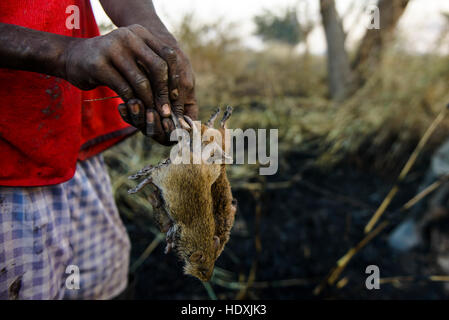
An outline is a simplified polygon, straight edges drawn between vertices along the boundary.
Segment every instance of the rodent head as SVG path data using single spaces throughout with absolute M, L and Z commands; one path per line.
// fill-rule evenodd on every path
M 195 277 L 204 282 L 208 282 L 212 275 L 217 254 L 218 249 L 220 244 L 220 239 L 215 235 L 211 241 L 212 245 L 200 250 L 194 251 L 190 256 L 185 258 L 184 273 Z

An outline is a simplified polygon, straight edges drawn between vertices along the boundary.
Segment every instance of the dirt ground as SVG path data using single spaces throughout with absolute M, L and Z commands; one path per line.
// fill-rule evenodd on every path
M 434 299 L 449 298 L 441 283 L 429 281 L 424 277 L 435 274 L 441 274 L 434 257 L 424 245 L 406 254 L 398 254 L 389 247 L 386 240 L 393 228 L 402 221 L 407 213 L 394 213 L 396 209 L 416 194 L 428 162 L 422 161 L 417 170 L 410 173 L 406 182 L 386 213 L 392 224 L 379 235 L 353 258 L 339 279 L 347 277 L 347 283 L 340 288 L 326 288 L 318 295 L 313 295 L 313 290 L 323 279 L 341 256 L 363 238 L 363 228 L 392 185 L 395 180 L 387 177 L 382 178 L 363 170 L 356 170 L 349 164 L 328 172 L 323 172 L 306 166 L 307 156 L 291 153 L 277 175 L 270 178 L 267 182 L 286 181 L 299 172 L 302 177 L 286 188 L 272 188 L 260 194 L 260 200 L 256 201 L 254 193 L 243 190 L 234 190 L 234 196 L 238 199 L 239 207 L 231 239 L 215 267 L 229 271 L 228 278 L 213 280 L 211 284 L 213 291 L 219 299 L 232 299 L 244 297 L 251 299 Z M 182 274 L 182 265 L 173 254 L 164 255 L 164 243 L 161 243 L 135 272 L 136 284 L 134 298 L 139 299 L 210 299 L 203 283 Z M 154 234 L 148 231 L 151 220 L 131 223 L 125 220 L 133 246 L 131 264 L 136 260 L 154 238 Z M 380 290 L 368 290 L 365 286 L 365 268 L 372 264 L 379 266 L 381 278 L 413 275 L 415 280 L 381 284 Z M 233 287 L 238 280 L 247 281 L 251 269 L 255 276 L 253 286 L 245 292 Z M 258 252 L 255 240 L 257 234 L 260 238 L 260 249 Z

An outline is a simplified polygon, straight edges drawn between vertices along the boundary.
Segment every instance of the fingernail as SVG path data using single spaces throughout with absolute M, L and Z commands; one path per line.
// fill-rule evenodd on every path
M 147 122 L 150 123 L 154 123 L 154 113 L 152 111 L 148 111 L 147 114 Z
M 164 104 L 162 107 L 162 112 L 164 117 L 166 117 L 170 116 L 171 111 L 169 106 L 168 104 Z
M 154 127 L 154 123 L 152 122 L 147 122 L 146 127 L 146 135 L 150 135 L 148 136 L 154 135 L 155 130 Z
M 190 125 L 182 118 L 180 118 L 182 117 L 178 118 L 180 123 L 182 127 L 182 128 L 187 130 L 190 129 Z
M 155 131 L 155 124 L 154 126 L 155 117 L 153 111 L 149 110 L 148 110 L 146 114 L 146 134 L 147 136 L 151 136 L 154 135 Z
M 173 99 L 177 99 L 179 95 L 178 89 L 175 89 L 171 91 L 171 98 Z
M 131 107 L 131 111 L 134 113 L 132 114 L 139 114 L 140 110 L 140 108 L 139 104 L 135 103 L 136 104 L 131 104 L 130 109 Z
M 169 133 L 170 130 L 169 125 L 167 121 L 163 121 L 163 126 L 166 133 Z

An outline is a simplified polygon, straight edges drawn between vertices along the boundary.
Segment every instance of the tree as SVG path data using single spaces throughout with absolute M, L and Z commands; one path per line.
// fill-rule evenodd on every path
M 334 0 L 320 0 L 320 10 L 327 43 L 327 47 L 328 79 L 330 95 L 332 99 L 339 101 L 347 97 L 351 90 L 352 82 L 352 73 L 347 53 L 345 49 L 345 33 L 343 29 L 342 22 L 337 13 Z
M 300 24 L 297 17 L 297 12 L 295 8 L 287 8 L 283 14 L 279 16 L 267 10 L 263 14 L 253 17 L 257 28 L 255 34 L 261 37 L 263 41 L 271 41 L 278 42 L 294 46 L 302 41 L 302 32 Z
M 357 50 L 354 61 L 352 63 L 352 69 L 357 71 L 358 82 L 361 86 L 366 78 L 374 69 L 379 63 L 381 59 L 383 50 L 393 37 L 394 31 L 410 0 L 378 0 L 378 6 L 380 13 L 380 28 L 367 30 Z
M 378 6 L 380 14 L 380 28 L 367 30 L 356 52 L 354 60 L 350 64 L 345 47 L 345 41 L 346 35 L 340 18 L 336 9 L 334 0 L 320 0 L 320 6 L 322 19 L 327 41 L 328 69 L 329 89 L 331 97 L 335 100 L 341 100 L 345 98 L 354 90 L 364 84 L 365 80 L 375 69 L 381 60 L 382 54 L 387 45 L 393 37 L 394 31 L 410 0 L 378 0 Z

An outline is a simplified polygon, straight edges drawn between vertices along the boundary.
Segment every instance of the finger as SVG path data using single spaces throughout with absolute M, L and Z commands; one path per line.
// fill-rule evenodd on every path
M 167 62 L 168 68 L 168 84 L 170 92 L 170 99 L 175 102 L 179 97 L 179 80 L 180 76 L 178 73 L 178 65 L 177 56 L 175 52 L 172 48 L 168 47 L 162 47 L 162 53 L 161 57 Z
M 176 101 L 179 97 L 179 80 L 180 76 L 177 74 L 176 74 L 170 77 L 170 98 L 172 101 Z
M 177 88 L 172 90 L 170 94 L 170 95 L 172 110 L 178 118 L 182 118 L 184 114 L 184 98 L 183 100 L 184 93 L 181 88 L 177 87 Z
M 174 49 L 156 37 L 150 32 L 145 28 L 139 25 L 133 25 L 128 28 L 133 32 L 141 38 L 148 46 L 154 52 L 166 62 L 168 67 L 169 80 L 169 84 L 170 92 L 173 90 L 178 88 L 178 82 L 179 76 L 177 73 L 177 55 Z
M 152 131 L 151 135 L 154 139 L 158 141 L 165 140 L 165 132 L 164 132 L 159 114 L 153 109 L 148 109 L 147 112 L 146 118 L 147 122 L 147 132 Z
M 184 73 L 180 75 L 178 83 L 178 89 L 172 90 L 171 95 L 171 99 L 172 109 L 175 114 L 181 119 L 186 113 L 185 107 L 195 101 L 194 96 L 194 85 L 191 79 L 194 76 L 188 75 L 184 72 Z M 195 119 L 197 118 L 192 109 L 191 110 L 191 115 L 193 115 Z
M 167 63 L 152 50 L 141 38 L 136 39 L 134 54 L 147 73 L 150 80 L 153 91 L 156 110 L 164 117 L 169 117 L 171 113 L 169 97 L 168 78 L 168 67 Z
M 198 116 L 198 107 L 196 103 L 192 103 L 190 97 L 194 97 L 194 85 L 193 75 L 189 71 L 183 70 L 182 74 L 178 67 L 179 67 L 178 54 L 175 50 L 159 39 L 158 39 L 150 32 L 145 28 L 139 25 L 133 25 L 128 28 L 137 35 L 151 48 L 153 52 L 160 56 L 167 63 L 168 69 L 168 78 L 169 96 L 171 104 L 171 108 L 178 118 L 182 118 L 183 114 L 187 114 L 196 120 Z M 181 78 L 185 80 L 189 79 L 193 81 L 181 81 Z M 185 110 L 186 106 L 189 110 Z
M 146 49 L 142 49 L 142 53 L 137 55 L 140 63 L 146 71 L 147 75 L 150 80 L 154 98 L 154 104 L 157 111 L 164 117 L 169 117 L 171 113 L 170 103 L 168 93 L 169 93 L 168 82 L 168 74 L 167 65 L 164 61 L 148 48 L 144 48 Z
M 184 114 L 188 116 L 194 120 L 198 119 L 198 106 L 196 102 L 196 100 L 193 101 L 188 103 L 187 102 L 184 106 Z
M 152 56 L 156 53 L 156 57 L 161 57 L 166 63 L 168 70 L 167 76 L 168 80 L 167 96 L 165 94 L 165 80 L 163 88 L 158 88 L 157 91 L 162 91 L 162 95 L 160 105 L 163 106 L 167 103 L 169 104 L 169 99 L 173 100 L 177 100 L 179 96 L 179 80 L 177 54 L 175 50 L 159 39 L 157 38 L 145 28 L 139 25 L 133 25 L 128 28 L 134 33 L 141 39 L 142 39 L 152 52 L 147 55 L 150 61 L 158 59 Z M 167 117 L 171 114 L 166 113 L 162 113 Z M 169 93 L 171 97 L 168 97 Z
M 178 119 L 178 122 L 181 128 L 185 130 L 189 130 L 191 128 L 189 124 L 185 121 L 183 117 L 176 118 Z M 175 122 L 175 126 L 176 128 L 176 124 Z
M 126 104 L 119 104 L 118 109 L 121 116 L 124 121 L 132 125 L 130 115 L 128 113 Z
M 174 70 L 170 74 L 169 89 L 170 87 L 170 99 L 172 107 L 173 112 L 177 115 L 177 117 L 182 119 L 185 112 L 184 109 L 186 92 L 182 85 L 181 80 L 181 76 L 185 77 L 185 72 L 178 69 L 178 63 L 170 70 Z M 180 72 L 184 72 L 181 75 Z
M 145 117 L 145 108 L 143 104 L 140 100 L 136 99 L 132 99 L 127 102 L 127 110 L 131 120 L 131 124 L 135 127 L 141 129 L 145 128 L 146 124 Z
M 178 64 L 177 55 L 174 49 L 168 46 L 164 46 L 158 50 L 159 54 L 162 58 L 167 64 L 168 68 L 168 84 L 170 96 L 170 100 L 176 100 L 179 96 L 179 80 L 180 76 L 178 73 Z M 151 48 L 151 44 L 150 45 Z
M 163 139 L 165 137 L 165 133 L 163 129 L 159 114 L 158 114 L 156 110 L 152 109 L 147 109 L 146 114 L 146 135 L 147 135 L 154 138 L 158 136 L 162 136 Z
M 193 74 L 189 74 L 191 75 L 186 79 L 191 79 L 185 83 L 186 86 L 184 91 L 183 92 L 185 95 L 183 101 L 184 102 L 183 109 L 184 114 L 195 120 L 198 118 L 198 106 L 197 101 L 195 95 L 195 80 Z
M 99 81 L 110 88 L 114 91 L 120 96 L 122 100 L 126 102 L 131 99 L 135 97 L 132 89 L 125 78 L 123 78 L 119 72 L 113 68 L 109 67 L 102 73 L 103 77 L 100 77 Z
M 173 144 L 169 139 L 169 137 L 164 130 L 163 127 L 159 113 L 155 110 L 154 109 L 150 109 L 148 110 L 147 111 L 147 131 L 150 125 L 153 129 L 153 134 L 148 136 L 150 136 L 157 142 L 163 145 L 168 146 Z M 150 124 L 153 119 L 153 123 L 151 126 Z
M 146 114 L 146 135 L 151 137 L 154 136 L 155 132 L 155 118 L 154 113 L 152 109 L 147 109 Z
M 162 121 L 163 126 L 164 130 L 167 135 L 171 135 L 170 134 L 175 128 L 174 124 L 172 120 L 168 118 L 164 118 Z
M 137 66 L 137 63 L 132 56 L 125 55 L 121 54 L 113 57 L 113 64 L 123 76 L 131 87 L 136 99 L 137 97 L 144 105 L 147 109 L 154 106 L 152 90 L 150 83 L 150 81 L 143 71 Z

